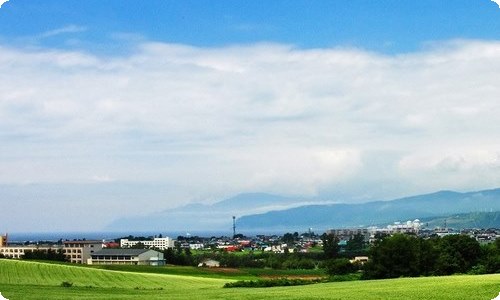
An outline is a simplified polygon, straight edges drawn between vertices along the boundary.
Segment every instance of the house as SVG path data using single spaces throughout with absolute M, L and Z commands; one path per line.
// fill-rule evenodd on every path
M 369 257 L 365 256 L 357 256 L 352 259 L 348 261 L 351 261 L 349 262 L 355 264 L 359 264 L 363 265 L 369 261 Z
M 207 267 L 211 268 L 216 267 L 220 267 L 220 262 L 215 260 L 209 259 L 208 259 L 198 264 L 198 267 Z
M 103 246 L 105 248 L 120 248 L 120 244 L 116 242 L 105 242 Z
M 85 264 L 90 257 L 95 252 L 102 250 L 103 246 L 103 242 L 98 240 L 76 240 L 72 241 L 63 241 L 63 252 L 67 260 L 73 263 Z
M 163 265 L 165 264 L 163 253 L 154 250 L 146 249 L 103 249 L 93 253 L 87 261 L 88 264 L 116 264 L 139 265 L 150 265 L 154 266 Z
M 202 250 L 204 248 L 204 244 L 202 243 L 190 243 L 189 246 L 190 249 L 193 250 Z

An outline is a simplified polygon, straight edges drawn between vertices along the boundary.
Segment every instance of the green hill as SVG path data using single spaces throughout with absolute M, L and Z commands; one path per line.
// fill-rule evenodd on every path
M 473 212 L 500 211 L 500 189 L 462 193 L 445 191 L 429 194 L 403 198 L 389 201 L 379 201 L 356 204 L 309 205 L 283 210 L 271 211 L 267 213 L 243 216 L 237 220 L 240 231 L 250 229 L 256 231 L 263 230 L 280 230 L 284 231 L 299 230 L 305 228 L 325 229 L 334 228 L 365 226 L 409 220 L 440 217 L 455 214 L 461 214 Z
M 90 268 L 82 266 L 62 265 L 0 259 L 0 291 L 8 300 L 27 299 L 140 299 L 288 299 L 408 299 L 493 299 L 500 290 L 500 275 L 462 276 L 437 277 L 345 282 L 288 287 L 249 289 L 223 289 L 222 284 L 230 280 L 175 275 L 151 274 L 113 271 Z M 73 283 L 73 287 L 60 287 L 62 281 L 69 281 Z
M 457 214 L 443 217 L 424 219 L 423 220 L 430 228 L 439 227 L 443 227 L 446 222 L 448 227 L 456 229 L 471 228 L 481 228 L 485 229 L 490 228 L 500 228 L 500 210 L 495 212 L 478 212 L 462 214 Z

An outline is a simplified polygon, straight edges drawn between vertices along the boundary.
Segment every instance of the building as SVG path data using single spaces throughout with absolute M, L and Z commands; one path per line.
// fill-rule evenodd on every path
M 102 249 L 91 254 L 91 257 L 87 261 L 88 264 L 115 264 L 138 265 L 151 265 L 156 266 L 165 264 L 163 253 L 154 250 L 146 249 Z
M 8 236 L 7 233 L 4 235 L 0 235 L 0 248 L 3 247 L 7 247 L 8 240 Z
M 152 240 L 137 240 L 121 239 L 120 242 L 120 247 L 123 248 L 130 248 L 135 246 L 140 243 L 144 245 L 145 248 L 154 248 L 162 250 L 165 250 L 169 248 L 174 248 L 174 242 L 171 238 L 167 237 L 163 237 L 165 238 L 155 238 Z
M 331 234 L 336 236 L 337 237 L 341 240 L 348 240 L 352 239 L 355 235 L 359 235 L 358 234 L 363 236 L 365 241 L 369 241 L 368 240 L 370 236 L 370 233 L 368 228 L 345 228 L 341 229 L 330 229 L 326 231 L 327 234 Z
M 61 249 L 60 247 L 40 246 L 42 247 L 31 245 L 33 246 L 14 246 L 8 247 L 6 246 L 0 247 L 0 254 L 4 256 L 5 257 L 11 258 L 18 259 L 22 258 L 27 252 L 41 251 L 46 253 L 51 250 L 53 251 L 57 251 Z
M 85 264 L 90 257 L 95 252 L 102 250 L 103 246 L 103 242 L 96 240 L 79 240 L 75 241 L 63 241 L 63 252 L 67 260 L 73 263 Z
M 421 223 L 419 219 L 415 219 L 414 221 L 408 221 L 404 223 L 396 222 L 395 221 L 393 225 L 388 225 L 387 228 L 390 234 L 401 233 L 405 233 L 418 234 L 421 227 Z
M 191 250 L 200 250 L 204 249 L 204 244 L 202 243 L 192 243 L 188 245 Z
M 46 253 L 49 251 L 58 251 L 62 248 L 55 245 L 46 244 L 42 245 L 24 245 L 16 244 L 8 247 L 8 235 L 6 234 L 4 235 L 0 235 L 0 255 L 9 258 L 19 259 L 23 257 L 27 253 L 37 251 L 45 252 Z
M 220 267 L 220 262 L 215 260 L 209 259 L 208 259 L 198 264 L 198 268 L 199 267 L 217 268 Z
M 352 259 L 348 260 L 353 264 L 359 264 L 363 265 L 369 261 L 369 257 L 367 256 L 357 256 Z

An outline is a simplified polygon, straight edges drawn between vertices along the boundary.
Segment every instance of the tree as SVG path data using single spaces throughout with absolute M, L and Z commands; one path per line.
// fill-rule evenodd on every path
M 295 238 L 293 234 L 289 233 L 285 233 L 282 238 L 283 243 L 285 243 L 289 245 L 293 244 L 295 240 Z
M 135 249 L 145 249 L 146 247 L 144 243 L 140 242 L 138 242 L 138 243 L 130 247 L 130 248 Z
M 439 256 L 436 263 L 436 273 L 439 275 L 448 275 L 456 273 L 465 273 L 478 263 L 481 253 L 481 249 L 479 243 L 474 239 L 465 235 L 450 235 L 442 238 L 438 241 Z
M 337 258 L 340 248 L 339 244 L 338 246 L 339 240 L 336 236 L 332 234 L 328 234 L 324 233 L 321 237 L 323 244 L 323 250 L 325 258 L 330 259 L 332 259 Z
M 500 273 L 500 239 L 497 238 L 493 244 L 488 245 L 484 247 L 483 261 L 481 262 L 484 264 L 485 268 L 485 272 L 490 273 Z
M 164 258 L 166 262 L 166 263 L 171 264 L 176 264 L 176 256 L 174 250 L 172 248 L 169 248 L 165 249 L 163 253 L 164 253 Z
M 418 238 L 418 251 L 419 249 L 418 255 L 419 271 L 420 275 L 428 276 L 434 274 L 436 262 L 439 255 L 439 251 L 436 246 L 436 239 L 426 239 Z
M 354 253 L 358 252 L 358 253 L 363 251 L 365 247 L 365 240 L 363 235 L 359 233 L 358 233 L 355 235 L 347 241 L 346 250 L 346 251 L 350 252 L 354 252 Z
M 26 251 L 23 257 L 21 258 L 28 260 L 32 259 L 33 260 L 43 260 L 62 261 L 66 261 L 66 259 L 62 250 L 63 249 L 59 249 L 57 250 L 53 249 L 43 250 L 36 249 L 32 251 Z
M 403 276 L 408 277 L 420 275 L 419 265 L 419 242 L 416 237 L 400 234 L 396 234 L 396 235 L 377 241 L 370 251 L 370 260 L 365 266 L 365 270 L 364 277 L 369 279 L 376 278 L 395 278 Z
M 326 271 L 328 275 L 343 275 L 355 272 L 356 268 L 348 259 L 344 258 L 338 258 L 340 259 L 335 259 L 327 261 L 326 264 Z

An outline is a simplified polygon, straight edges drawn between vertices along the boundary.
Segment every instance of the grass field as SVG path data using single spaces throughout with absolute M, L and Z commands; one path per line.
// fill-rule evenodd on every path
M 194 276 L 199 277 L 215 278 L 241 280 L 255 280 L 261 278 L 292 277 L 292 278 L 301 277 L 313 277 L 315 278 L 327 276 L 323 270 L 280 270 L 261 268 L 243 268 L 239 269 L 225 268 L 201 268 L 186 266 L 166 266 L 162 267 L 146 266 L 113 265 L 101 265 L 99 266 L 94 266 L 94 268 L 109 270 L 145 273 L 167 274 L 174 275 Z
M 9 260 L 0 260 L 0 292 L 10 300 L 25 299 L 264 299 L 407 299 L 493 299 L 500 291 L 500 275 L 460 276 L 417 278 L 329 283 L 304 286 L 250 289 L 222 289 L 223 284 L 231 279 L 211 278 L 181 275 L 136 273 L 132 272 L 116 271 L 57 264 Z M 59 285 L 64 281 L 71 281 L 74 286 L 65 288 Z

